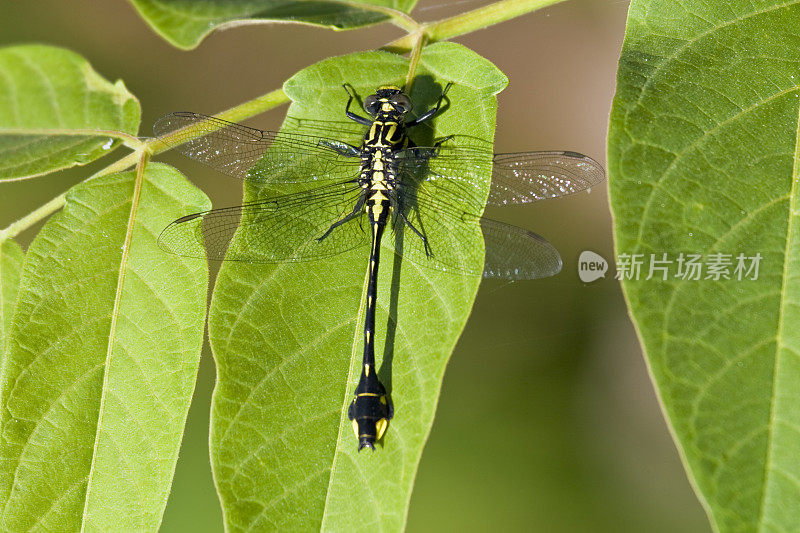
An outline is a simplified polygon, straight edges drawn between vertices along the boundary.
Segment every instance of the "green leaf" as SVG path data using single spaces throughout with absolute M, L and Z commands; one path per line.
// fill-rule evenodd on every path
M 135 97 L 129 93 L 121 81 L 112 84 L 100 76 L 85 59 L 69 50 L 39 44 L 0 48 L 0 180 L 19 179 L 41 175 L 61 169 L 88 163 L 106 154 L 119 143 L 114 134 L 136 135 L 140 119 L 140 107 Z
M 797 445 L 800 420 L 800 214 L 798 210 L 798 162 L 800 158 L 800 48 L 796 30 L 800 25 L 800 11 L 795 2 L 733 0 L 729 2 L 634 0 L 631 5 L 611 119 L 609 161 L 618 263 L 631 254 L 644 254 L 645 267 L 641 279 L 622 282 L 660 398 L 690 475 L 715 527 L 720 531 L 795 531 L 800 521 L 800 456 Z M 679 254 L 702 254 L 702 280 L 677 278 Z M 673 261 L 666 282 L 660 273 L 646 281 L 651 254 Z M 716 261 L 712 254 L 730 254 L 729 279 L 715 280 L 708 266 Z M 761 254 L 757 279 L 736 272 L 740 253 L 747 268 Z
M 361 8 L 338 1 L 324 0 L 239 0 L 224 2 L 213 0 L 129 0 L 148 24 L 167 41 L 178 48 L 191 49 L 197 46 L 203 38 L 216 29 L 247 24 L 257 24 L 285 22 L 296 22 L 322 26 L 340 30 L 356 28 L 388 20 L 389 16 L 383 12 L 370 8 L 370 6 L 388 7 L 406 13 L 416 4 L 416 0 L 379 0 L 356 2 L 366 7 Z
M 18 289 L 24 253 L 20 247 L 15 241 L 9 239 L 0 242 L 0 363 L 2 360 L 3 348 L 6 335 L 10 328 Z
M 228 530 L 402 530 L 421 453 L 431 427 L 446 364 L 469 314 L 480 281 L 395 260 L 392 247 L 384 245 L 379 284 L 376 340 L 379 375 L 390 390 L 396 413 L 378 450 L 359 453 L 346 411 L 361 369 L 363 322 L 360 308 L 368 258 L 368 248 L 346 252 L 323 261 L 269 265 L 223 263 L 215 288 L 209 321 L 209 337 L 217 361 L 218 379 L 212 410 L 212 461 Z M 420 127 L 417 135 L 469 134 L 491 142 L 495 128 L 496 95 L 508 81 L 491 63 L 457 44 L 441 43 L 425 48 L 411 96 L 418 113 L 433 106 L 448 80 L 455 83 L 448 94 L 451 104 L 435 121 L 434 131 Z M 342 122 L 347 96 L 341 84 L 350 82 L 363 98 L 388 82 L 402 85 L 409 60 L 384 52 L 366 52 L 326 60 L 300 72 L 284 85 L 293 102 L 288 114 L 295 119 Z M 246 201 L 262 197 L 263 191 L 245 188 Z M 483 250 L 464 250 L 480 266 Z M 246 242 L 246 230 L 237 235 Z
M 84 182 L 70 190 L 64 209 L 49 220 L 28 250 L 16 310 L 7 343 L 1 383 L 0 502 L 5 502 L 0 527 L 4 531 L 50 530 L 55 531 L 152 531 L 158 528 L 168 495 L 200 355 L 206 299 L 207 270 L 205 262 L 168 255 L 158 248 L 155 241 L 162 228 L 174 218 L 209 206 L 206 198 L 170 166 L 149 165 L 134 210 L 132 204 L 137 173 L 126 172 Z

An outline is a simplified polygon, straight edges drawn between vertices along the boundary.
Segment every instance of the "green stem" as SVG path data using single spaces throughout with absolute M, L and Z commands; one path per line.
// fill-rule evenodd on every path
M 404 90 L 407 94 L 411 92 L 411 87 L 413 83 L 418 65 L 421 55 L 422 49 L 426 43 L 426 36 L 423 30 L 415 33 L 416 38 L 410 57 L 409 67 Z
M 288 102 L 289 98 L 280 88 L 259 97 L 219 113 L 215 117 L 232 122 L 238 122 Z M 178 135 L 177 131 L 157 139 L 148 139 L 144 147 L 148 152 L 154 155 L 170 149 L 174 137 Z M 184 139 L 186 141 L 205 135 L 211 130 L 223 127 L 217 123 L 203 123 L 201 128 L 194 125 L 184 130 L 179 130 L 182 137 L 188 133 L 194 135 Z M 127 166 L 135 164 L 138 159 L 134 158 Z
M 238 122 L 267 111 L 286 103 L 290 102 L 288 96 L 284 93 L 282 89 L 277 89 L 270 92 L 217 114 L 215 116 L 224 120 L 234 122 Z
M 522 15 L 564 1 L 562 0 L 501 0 L 501 1 L 443 20 L 424 25 L 424 29 L 428 42 L 442 41 L 481 29 L 518 17 Z M 397 53 L 404 53 L 412 50 L 416 40 L 412 33 L 382 46 L 382 49 Z
M 25 216 L 14 222 L 0 231 L 0 243 L 19 234 L 21 232 L 62 208 L 65 205 L 66 191 Z

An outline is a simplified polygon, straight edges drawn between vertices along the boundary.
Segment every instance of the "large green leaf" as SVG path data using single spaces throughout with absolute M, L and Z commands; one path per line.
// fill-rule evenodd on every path
M 231 0 L 223 2 L 215 0 L 130 0 L 144 20 L 160 35 L 174 46 L 185 49 L 195 48 L 206 35 L 219 28 L 246 24 L 296 22 L 329 27 L 335 29 L 352 29 L 387 20 L 387 15 L 368 6 L 382 6 L 409 13 L 417 0 L 376 0 L 359 2 L 367 7 L 361 8 L 334 0 Z
M 800 229 L 798 190 L 800 83 L 800 8 L 797 3 L 757 0 L 699 1 L 634 0 L 631 5 L 611 121 L 609 160 L 618 262 L 628 259 L 624 254 L 645 254 L 641 279 L 622 282 L 659 395 L 692 479 L 715 527 L 721 531 L 796 531 L 800 520 Z M 676 278 L 679 254 L 700 253 L 706 269 L 717 259 L 730 260 L 729 279 L 714 280 L 713 271 L 704 270 L 699 281 Z M 661 259 L 673 260 L 666 282 L 660 273 L 648 281 L 650 253 Z M 761 255 L 757 279 L 736 272 L 740 252 L 748 268 L 757 254 Z
M 165 506 L 199 360 L 206 300 L 207 269 L 204 262 L 167 255 L 156 246 L 156 236 L 171 219 L 209 206 L 207 199 L 175 170 L 163 165 L 149 165 L 136 206 L 132 206 L 136 172 L 127 172 L 85 182 L 70 190 L 64 209 L 48 221 L 27 252 L 16 310 L 7 343 L 1 383 L 0 500 L 4 505 L 0 529 L 6 531 L 50 530 L 55 531 L 152 531 L 158 527 Z
M 15 241 L 9 239 L 0 242 L 0 360 L 1 362 L 5 337 L 10 328 L 17 294 L 24 255 L 23 251 Z
M 68 50 L 43 45 L 25 45 L 0 48 L 0 179 L 18 179 L 41 175 L 57 170 L 90 162 L 108 153 L 118 142 L 110 133 L 117 132 L 136 136 L 140 118 L 140 107 L 135 97 L 129 93 L 121 81 L 112 84 L 96 73 L 85 59 Z M 94 133 L 86 130 L 105 130 Z
M 479 281 L 395 260 L 391 248 L 385 247 L 380 275 L 377 322 L 379 376 L 390 388 L 396 411 L 383 442 L 375 452 L 359 452 L 345 409 L 351 400 L 361 363 L 363 319 L 360 310 L 368 249 L 358 249 L 319 262 L 260 265 L 224 263 L 217 280 L 209 321 L 209 334 L 219 370 L 212 411 L 212 461 L 228 530 L 401 530 L 421 453 L 431 427 L 445 366 L 470 312 Z M 490 142 L 493 138 L 497 94 L 508 81 L 491 63 L 458 45 L 443 43 L 426 48 L 411 96 L 418 112 L 433 105 L 448 81 L 455 83 L 448 95 L 452 104 L 435 121 L 434 131 L 423 129 L 416 134 L 439 136 L 457 133 L 470 134 Z M 402 84 L 409 63 L 406 58 L 382 52 L 367 52 L 327 60 L 302 71 L 287 82 L 284 89 L 294 102 L 288 112 L 293 118 L 341 122 L 347 97 L 341 84 L 349 82 L 365 97 L 381 84 Z M 257 199 L 264 192 L 246 187 L 245 200 Z M 463 250 L 481 265 L 483 250 Z M 237 236 L 246 241 L 244 230 Z

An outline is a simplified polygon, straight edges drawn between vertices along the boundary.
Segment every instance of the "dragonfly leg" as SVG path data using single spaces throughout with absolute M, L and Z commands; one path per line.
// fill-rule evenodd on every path
M 348 118 L 360 124 L 370 126 L 372 125 L 373 121 L 369 119 L 356 114 L 350 110 L 351 103 L 355 97 L 348 87 L 347 84 L 343 84 L 343 87 L 347 93 L 349 97 L 346 106 L 345 113 Z
M 441 145 L 455 137 L 455 135 L 449 135 L 440 139 L 436 140 L 432 147 L 427 147 L 409 146 L 406 152 L 412 153 L 415 158 L 424 159 L 429 159 L 437 157 Z
M 328 140 L 320 140 L 317 145 L 320 146 L 331 149 L 341 155 L 348 157 L 361 157 L 361 150 L 357 147 L 345 142 Z
M 430 157 L 435 157 L 437 154 L 439 148 L 440 148 L 442 144 L 454 138 L 456 136 L 454 135 L 449 135 L 447 136 L 442 138 L 436 141 L 433 146 L 434 150 L 435 150 L 433 155 Z
M 398 210 L 400 216 L 403 221 L 423 242 L 426 255 L 428 257 L 432 256 L 427 237 L 413 225 L 402 210 Z
M 449 89 L 454 83 L 450 82 L 446 86 L 439 98 L 435 106 L 421 115 L 415 119 L 405 123 L 406 127 L 411 127 L 417 125 L 426 121 L 430 119 L 438 113 L 441 107 L 442 103 L 446 99 L 446 94 Z
M 355 206 L 353 210 L 347 215 L 341 219 L 331 225 L 322 236 L 316 239 L 318 242 L 324 240 L 334 229 L 343 224 L 361 215 L 364 206 L 366 201 L 366 195 L 362 194 Z

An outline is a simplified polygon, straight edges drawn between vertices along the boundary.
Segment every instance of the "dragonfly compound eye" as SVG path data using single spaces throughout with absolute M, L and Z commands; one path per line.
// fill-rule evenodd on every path
M 380 108 L 381 104 L 378 99 L 377 95 L 369 95 L 364 101 L 364 110 L 368 113 L 373 116 L 377 115 L 378 111 Z
M 405 94 L 401 93 L 394 96 L 390 99 L 390 102 L 394 107 L 397 111 L 404 114 L 412 109 L 412 104 L 409 98 Z

